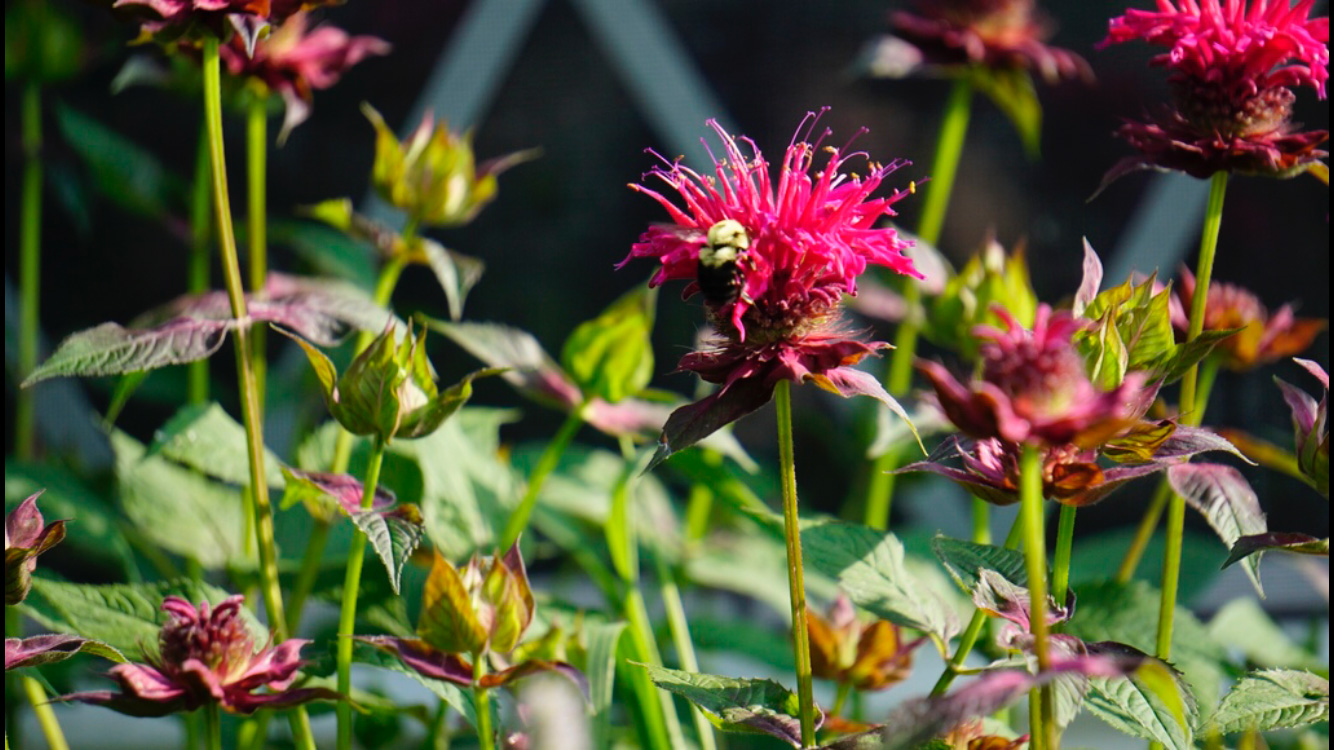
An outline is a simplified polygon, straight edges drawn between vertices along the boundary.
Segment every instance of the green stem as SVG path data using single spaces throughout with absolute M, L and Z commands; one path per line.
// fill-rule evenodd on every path
M 938 244 L 965 142 L 973 92 L 971 83 L 963 76 L 954 81 L 945 109 L 933 159 L 931 180 L 927 183 L 918 232 L 921 241 L 933 246 Z M 912 367 L 922 322 L 919 310 L 921 299 L 920 285 L 910 280 L 904 285 L 903 294 L 907 313 L 897 329 L 885 387 L 895 398 L 904 395 L 911 385 Z M 888 528 L 892 501 L 897 475 L 889 473 L 898 468 L 911 446 L 888 450 L 875 461 L 868 484 L 866 507 L 866 524 L 881 531 Z
M 509 518 L 502 535 L 500 549 L 509 549 L 527 527 L 532 512 L 535 507 L 541 488 L 549 474 L 555 469 L 573 437 L 583 422 L 582 407 L 571 412 L 557 433 L 541 455 L 529 479 L 525 493 L 519 505 Z
M 780 477 L 783 501 L 785 534 L 793 627 L 793 641 L 803 748 L 815 745 L 814 706 L 812 688 L 812 673 L 798 511 L 798 503 L 794 459 L 790 382 L 783 379 L 775 389 L 775 398 L 780 459 Z
M 1162 571 L 1160 608 L 1156 644 L 1156 655 L 1163 659 L 1170 657 L 1174 613 L 1179 582 L 1181 552 L 1184 531 L 1185 505 L 1183 497 L 1173 494 L 1170 500 L 1167 515 L 1166 545 Z M 1222 216 L 1222 209 L 1229 174 L 1224 170 L 1213 175 L 1202 236 L 1186 343 L 1196 340 L 1202 331 Z M 1198 367 L 1192 367 L 1183 379 L 1181 394 L 1182 408 L 1191 408 L 1192 412 L 1187 418 L 1195 425 L 1201 417 L 1197 404 Z
M 207 36 L 204 41 L 203 56 L 204 98 L 217 227 L 225 280 L 233 317 L 241 324 L 234 331 L 237 365 L 249 459 L 250 485 L 254 508 L 253 526 L 258 544 L 264 600 L 276 640 L 286 640 L 286 622 L 278 579 L 272 510 L 264 464 L 261 409 L 249 352 L 248 317 L 232 222 L 226 172 L 222 128 L 218 38 Z
M 1020 473 L 1020 517 L 1022 521 L 1030 602 L 1030 629 L 1034 639 L 1034 649 L 1039 671 L 1044 672 L 1050 668 L 1050 660 L 1047 648 L 1048 633 L 1047 612 L 1047 561 L 1045 547 L 1042 471 L 1043 457 L 1040 448 L 1025 444 L 1022 450 Z M 1030 730 L 1033 737 L 1042 739 L 1047 750 L 1057 750 L 1055 726 L 1046 710 L 1048 703 L 1045 697 L 1040 702 L 1039 710 L 1032 715 Z M 1049 689 L 1043 688 L 1042 692 L 1049 695 Z
M 220 710 L 217 702 L 208 702 L 203 708 L 205 720 L 205 745 L 208 750 L 222 750 L 223 745 L 222 740 L 220 714 Z
M 658 690 L 653 684 L 646 670 L 635 668 L 632 673 L 638 700 L 652 745 L 659 750 L 685 747 L 684 736 L 672 697 L 667 691 Z M 653 635 L 649 618 L 642 594 L 637 587 L 627 587 L 623 599 L 623 614 L 626 619 L 632 645 L 638 661 L 661 667 L 663 663 Z
M 211 228 L 210 224 L 211 194 L 210 152 L 207 123 L 201 123 L 191 194 L 191 240 L 188 267 L 188 293 L 195 295 L 207 293 L 210 286 L 209 272 Z M 206 358 L 188 364 L 188 399 L 190 404 L 201 405 L 207 402 L 209 397 L 209 366 Z
M 957 677 L 981 634 L 988 620 L 987 612 L 979 608 L 974 613 L 967 627 L 961 636 L 959 645 L 931 692 L 931 697 L 943 695 L 953 681 Z M 1009 531 L 1004 545 L 1006 549 L 1015 549 L 1018 545 L 1023 531 L 1022 516 L 1016 518 Z
M 40 728 L 50 750 L 68 750 L 69 746 L 43 687 L 39 681 L 29 675 L 23 675 L 20 679 L 25 695 L 32 706 Z
M 337 690 L 344 696 L 350 695 L 351 685 L 350 670 L 351 666 L 358 593 L 367 543 L 366 535 L 358 529 L 354 534 L 349 550 L 340 613 L 337 646 Z M 366 510 L 372 507 L 377 487 L 385 449 L 385 442 L 377 437 L 373 441 L 363 488 L 361 507 Z M 350 750 L 352 746 L 352 706 L 346 702 L 338 702 L 337 707 L 337 746 L 339 750 Z
M 267 274 L 266 178 L 267 146 L 267 105 L 268 95 L 261 83 L 253 87 L 247 106 L 247 221 L 249 248 L 248 256 L 249 290 L 256 295 L 264 290 Z M 261 325 L 252 330 L 252 353 L 257 395 L 262 409 L 265 398 L 267 367 L 265 355 L 266 329 Z
M 1058 526 L 1058 534 L 1054 553 L 1052 591 L 1058 606 L 1066 601 L 1069 587 L 1070 568 L 1074 530 L 1077 507 L 1062 504 L 1060 508 Z
M 29 80 L 24 85 L 21 107 L 21 135 L 24 163 L 21 198 L 20 235 L 20 309 L 18 355 L 20 379 L 35 369 L 37 362 L 37 338 L 40 288 L 40 266 L 42 199 L 42 158 L 41 86 L 36 80 Z M 18 460 L 30 460 L 35 450 L 35 415 L 32 389 L 20 389 L 16 396 L 15 449 Z
M 486 657 L 484 653 L 473 654 L 474 674 L 473 687 L 478 738 L 481 750 L 494 750 L 495 742 L 495 737 L 492 721 L 488 689 L 481 684 L 482 679 L 486 676 Z
M 979 544 L 991 544 L 990 519 L 990 504 L 975 497 L 971 499 L 972 541 Z
M 834 702 L 830 712 L 830 716 L 837 717 L 841 716 L 848 697 L 852 691 L 852 684 L 844 681 L 837 684 Z
M 684 671 L 692 673 L 699 673 L 699 667 L 688 622 L 676 577 L 661 556 L 655 556 L 660 591 L 669 628 L 679 663 L 679 667 Z M 701 750 L 716 750 L 717 744 L 712 724 L 700 708 L 691 703 L 691 712 Z
M 232 313 L 238 324 L 233 334 L 250 472 L 250 492 L 244 506 L 246 527 L 253 528 L 259 556 L 261 585 L 266 610 L 275 641 L 287 640 L 288 632 L 278 574 L 273 513 L 264 463 L 263 416 L 259 390 L 252 362 L 247 309 L 231 214 L 222 128 L 219 39 L 205 35 L 202 65 L 204 97 L 205 125 L 207 131 L 217 234 L 227 293 Z M 305 750 L 314 750 L 315 745 L 305 708 L 297 705 L 289 716 L 296 744 Z
M 1147 509 L 1124 556 L 1115 580 L 1122 584 L 1129 582 L 1134 576 L 1144 552 L 1155 530 L 1171 494 L 1170 485 L 1165 478 L 1158 485 Z M 1199 426 L 1202 422 L 1207 409 L 1207 404 L 1219 370 L 1220 362 L 1215 358 L 1210 357 L 1202 363 L 1196 394 L 1196 406 L 1194 410 L 1183 416 L 1183 423 L 1192 426 Z

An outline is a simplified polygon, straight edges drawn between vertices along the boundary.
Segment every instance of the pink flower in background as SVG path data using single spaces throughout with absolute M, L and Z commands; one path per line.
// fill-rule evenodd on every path
M 197 39 L 202 32 L 225 41 L 233 30 L 243 39 L 242 49 L 251 52 L 264 29 L 271 24 L 279 24 L 297 12 L 332 3 L 336 0 L 114 0 L 111 8 L 124 12 L 140 23 L 140 41 L 172 42 L 183 37 Z
M 1329 137 L 1326 131 L 1302 131 L 1290 121 L 1295 95 L 1291 87 L 1309 86 L 1325 99 L 1328 74 L 1328 18 L 1308 18 L 1314 0 L 1303 0 L 1292 6 L 1285 0 L 1259 0 L 1251 4 L 1238 0 L 1182 0 L 1159 0 L 1156 11 L 1131 9 L 1110 22 L 1109 33 L 1100 46 L 1139 40 L 1171 49 L 1153 59 L 1152 64 L 1170 69 L 1175 108 L 1149 122 L 1128 122 L 1118 132 L 1144 155 L 1124 160 L 1110 171 L 1103 185 L 1132 170 L 1146 168 L 1178 170 L 1201 178 L 1222 170 L 1291 177 L 1328 154 L 1315 148 Z
M 689 279 L 683 296 L 702 292 L 708 317 L 720 336 L 705 349 L 687 355 L 679 366 L 723 387 L 709 397 L 676 410 L 667 421 L 660 445 L 659 460 L 767 403 L 779 381 L 811 382 L 843 396 L 862 394 L 877 397 L 902 415 L 902 410 L 871 375 L 851 367 L 887 344 L 861 341 L 839 324 L 843 295 L 857 292 L 857 277 L 873 264 L 907 275 L 922 277 L 902 251 L 910 245 L 891 227 L 876 227 L 880 218 L 895 215 L 891 206 L 911 191 L 896 191 L 884 197 L 871 197 L 886 177 L 905 162 L 867 163 L 864 176 L 843 171 L 849 160 L 866 154 L 823 145 L 827 130 L 812 142 L 810 136 L 824 111 L 808 114 L 786 152 L 776 177 L 771 177 L 769 164 L 751 140 L 734 138 L 713 121 L 708 122 L 723 144 L 722 156 L 714 158 L 714 174 L 708 177 L 676 161 L 648 173 L 678 193 L 681 206 L 661 192 L 638 184 L 631 187 L 656 199 L 667 211 L 672 223 L 648 228 L 621 265 L 635 258 L 655 258 L 662 264 L 650 284 Z M 822 169 L 815 168 L 815 154 L 822 149 L 829 155 Z
M 891 14 L 890 21 L 895 36 L 910 43 L 920 51 L 925 62 L 940 65 L 972 64 L 1001 69 L 1014 68 L 1034 70 L 1048 83 L 1075 78 L 1092 79 L 1092 73 L 1086 61 L 1074 52 L 1045 44 L 1052 34 L 1051 24 L 1036 8 L 1035 0 L 921 0 L 915 4 L 915 12 L 898 11 Z
M 279 709 L 313 700 L 338 698 L 338 693 L 322 688 L 290 689 L 300 665 L 299 651 L 308 641 L 293 638 L 273 647 L 255 649 L 254 640 L 242 615 L 243 597 L 237 594 L 212 608 L 206 601 L 197 607 L 178 597 L 168 596 L 161 607 L 170 615 L 159 634 L 159 655 L 148 664 L 133 663 L 118 665 L 107 673 L 120 684 L 121 692 L 99 691 L 74 694 L 59 698 L 104 706 L 132 716 L 161 716 L 215 702 L 230 713 L 249 714 L 261 708 Z M 267 686 L 269 692 L 254 692 Z
M 285 101 L 286 112 L 279 140 L 283 141 L 293 128 L 302 123 L 310 114 L 314 91 L 332 87 L 344 72 L 370 55 L 386 55 L 390 50 L 390 44 L 374 36 L 364 35 L 351 36 L 342 30 L 327 24 L 310 30 L 308 14 L 296 13 L 275 28 L 255 45 L 252 55 L 248 53 L 245 41 L 238 35 L 220 49 L 221 58 L 231 75 L 253 77 L 281 95 Z
M 1287 303 L 1271 314 L 1255 294 L 1237 285 L 1214 281 L 1208 291 L 1203 331 L 1242 329 L 1219 342 L 1212 356 L 1220 357 L 1223 364 L 1233 371 L 1249 370 L 1305 351 L 1327 325 L 1327 320 L 1295 317 L 1293 306 Z M 1188 269 L 1182 268 L 1170 302 L 1171 319 L 1178 333 L 1183 337 L 1188 328 L 1188 319 L 1195 289 L 1195 277 Z
M 1094 448 L 1130 426 L 1146 409 L 1142 375 L 1132 372 L 1116 390 L 1102 391 L 1090 381 L 1071 337 L 1084 324 L 1067 311 L 1054 312 L 1043 304 L 1038 308 L 1033 329 L 1027 330 L 1002 309 L 995 308 L 1006 322 L 1006 331 L 979 325 L 974 335 L 990 341 L 981 348 L 983 364 L 982 378 L 967 388 L 937 362 L 921 361 L 918 366 L 933 384 L 943 412 L 962 432 L 977 439 L 996 438 L 1013 443 L 1029 442 L 1050 445 L 1074 444 L 1082 448 Z

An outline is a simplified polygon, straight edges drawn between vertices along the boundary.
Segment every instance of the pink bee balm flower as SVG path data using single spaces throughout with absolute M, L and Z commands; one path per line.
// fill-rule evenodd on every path
M 822 169 L 814 169 L 815 155 L 828 131 L 813 143 L 808 139 L 822 112 L 808 114 L 786 151 L 776 178 L 771 178 L 769 164 L 751 140 L 734 138 L 713 121 L 708 122 L 723 144 L 722 158 L 716 158 L 712 177 L 675 162 L 649 172 L 679 195 L 681 206 L 662 193 L 642 185 L 630 185 L 658 201 L 669 212 L 671 224 L 650 226 L 621 265 L 634 258 L 656 258 L 662 264 L 650 284 L 686 279 L 685 298 L 701 291 L 709 319 L 721 336 L 713 348 L 685 356 L 680 367 L 723 386 L 715 395 L 675 411 L 665 426 L 660 458 L 691 444 L 767 402 L 779 381 L 814 382 L 845 397 L 858 393 L 876 396 L 902 412 L 872 377 L 850 366 L 887 344 L 857 340 L 838 326 L 842 296 L 857 293 L 856 279 L 870 265 L 881 265 L 902 274 L 922 278 L 903 251 L 909 244 L 892 228 L 875 226 L 909 190 L 872 198 L 886 176 L 907 162 L 870 163 L 864 176 L 842 172 L 848 160 L 865 154 L 825 146 L 828 157 Z
M 1314 0 L 1303 0 L 1292 6 L 1285 0 L 1259 0 L 1252 4 L 1238 0 L 1178 0 L 1159 0 L 1157 11 L 1131 9 L 1110 22 L 1109 34 L 1100 46 L 1136 40 L 1171 48 L 1151 61 L 1171 70 L 1176 109 L 1150 123 L 1129 122 L 1117 132 L 1145 155 L 1126 160 L 1109 172 L 1105 184 L 1129 171 L 1149 167 L 1182 171 L 1201 178 L 1223 170 L 1291 177 L 1327 154 L 1315 148 L 1329 137 L 1326 131 L 1299 132 L 1290 121 L 1295 96 L 1291 87 L 1309 86 L 1325 99 L 1328 74 L 1328 18 L 1308 18 Z
M 160 655 L 148 664 L 133 663 L 118 665 L 107 673 L 120 684 L 121 692 L 99 691 L 74 694 L 59 698 L 101 705 L 131 716 L 161 716 L 215 702 L 230 713 L 249 714 L 261 708 L 282 708 L 314 700 L 339 698 L 336 692 L 322 688 L 289 689 L 302 662 L 298 651 L 310 641 L 294 639 L 256 651 L 248 625 L 242 617 L 243 596 L 230 597 L 213 608 L 206 601 L 196 607 L 180 597 L 168 596 L 161 607 L 170 615 L 159 634 Z M 267 686 L 269 692 L 254 692 Z
M 943 412 L 961 431 L 976 439 L 998 438 L 1007 442 L 1053 445 L 1072 443 L 1082 448 L 1094 448 L 1129 427 L 1144 411 L 1143 376 L 1132 372 L 1116 390 L 1102 391 L 1090 381 L 1071 337 L 1084 324 L 1067 311 L 1054 312 L 1044 304 L 1036 312 L 1033 330 L 1027 330 L 1003 309 L 994 308 L 1006 323 L 1006 331 L 979 325 L 973 334 L 989 342 L 981 347 L 983 368 L 981 380 L 966 388 L 938 362 L 922 361 L 917 366 L 933 384 Z
M 896 11 L 889 17 L 895 35 L 918 48 L 927 62 L 942 65 L 972 64 L 1001 69 L 1034 69 L 1048 82 L 1077 78 L 1092 79 L 1092 73 L 1086 61 L 1074 52 L 1045 44 L 1052 34 L 1052 25 L 1036 8 L 1035 0 L 921 0 L 915 4 L 916 12 Z
M 1324 320 L 1296 317 L 1292 304 L 1286 304 L 1271 314 L 1258 297 L 1243 287 L 1215 280 L 1208 289 L 1203 331 L 1242 329 L 1233 335 L 1220 341 L 1213 352 L 1225 366 L 1234 371 L 1249 370 L 1305 351 L 1328 323 Z M 1182 339 L 1188 328 L 1188 316 L 1196 287 L 1194 274 L 1182 267 L 1174 296 L 1169 300 L 1171 321 Z
M 389 43 L 376 37 L 365 35 L 351 36 L 342 30 L 327 24 L 310 30 L 307 13 L 295 13 L 256 44 L 252 55 L 248 51 L 244 41 L 238 35 L 220 49 L 221 58 L 231 75 L 253 77 L 284 98 L 286 112 L 279 141 L 284 141 L 292 129 L 306 120 L 310 113 L 314 91 L 332 87 L 344 72 L 370 55 L 386 55 L 390 50 Z

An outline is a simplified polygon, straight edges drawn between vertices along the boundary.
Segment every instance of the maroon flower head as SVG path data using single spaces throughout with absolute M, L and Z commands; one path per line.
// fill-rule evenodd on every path
M 231 31 L 236 31 L 243 41 L 241 49 L 251 53 L 263 30 L 271 24 L 279 24 L 300 11 L 331 4 L 337 0 L 114 0 L 111 5 L 114 9 L 127 11 L 141 22 L 140 41 L 172 42 L 183 37 L 198 39 L 200 34 L 209 34 L 221 40 L 227 39 Z
M 1223 364 L 1233 371 L 1245 371 L 1301 353 L 1309 347 L 1315 338 L 1328 325 L 1325 320 L 1295 317 L 1293 305 L 1286 304 L 1271 314 L 1258 297 L 1245 288 L 1229 283 L 1214 281 L 1208 291 L 1203 331 L 1241 329 L 1237 333 L 1219 342 L 1212 355 L 1220 357 Z M 1188 317 L 1196 286 L 1194 274 L 1183 267 L 1170 304 L 1171 322 L 1183 338 L 1188 328 Z
M 922 277 L 902 251 L 910 245 L 892 228 L 874 226 L 881 217 L 896 215 L 891 207 L 909 191 L 897 191 L 885 197 L 871 198 L 886 176 L 907 162 L 869 163 L 865 177 L 841 171 L 849 159 L 866 155 L 828 146 L 825 167 L 813 171 L 815 156 L 829 130 L 813 143 L 808 139 L 823 111 L 809 114 L 786 151 L 776 181 L 771 179 L 769 164 L 750 139 L 733 137 L 714 121 L 708 123 L 722 141 L 723 157 L 716 158 L 712 178 L 676 162 L 652 170 L 649 176 L 662 181 L 681 196 L 682 207 L 661 192 L 638 184 L 630 187 L 654 198 L 667 210 L 673 223 L 649 227 L 621 265 L 634 258 L 657 258 L 662 264 L 651 285 L 679 279 L 691 280 L 683 295 L 703 291 L 712 321 L 721 332 L 739 343 L 758 338 L 762 344 L 819 329 L 836 311 L 843 294 L 856 294 L 856 278 L 870 265 L 881 265 L 903 274 Z
M 1006 323 L 1006 331 L 979 325 L 974 335 L 989 341 L 980 348 L 983 362 L 982 378 L 970 388 L 962 385 L 941 364 L 925 361 L 917 365 L 932 382 L 943 412 L 959 429 L 975 439 L 997 438 L 1014 443 L 1030 442 L 1051 445 L 1075 444 L 1083 448 L 1093 448 L 1126 428 L 1140 415 L 1142 376 L 1132 372 L 1116 390 L 1100 391 L 1089 379 L 1071 336 L 1084 325 L 1067 311 L 1054 312 L 1044 304 L 1036 311 L 1034 328 L 1028 331 L 1003 310 L 996 309 Z
M 5 516 L 5 602 L 7 606 L 19 604 L 24 600 L 31 586 L 31 575 L 37 567 L 37 557 L 64 539 L 66 533 L 64 520 L 46 523 L 36 504 L 42 490 L 27 498 Z
M 159 716 L 215 702 L 228 711 L 247 715 L 261 708 L 282 708 L 312 700 L 337 698 L 337 693 L 321 688 L 290 689 L 301 663 L 298 652 L 309 641 L 294 639 L 256 651 L 254 641 L 242 614 L 243 596 L 232 596 L 213 608 L 205 601 L 197 607 L 178 597 L 167 597 L 162 608 L 171 616 L 160 632 L 160 654 L 151 664 L 120 664 L 107 673 L 120 684 L 121 692 L 99 691 L 64 696 L 61 700 L 73 700 L 106 706 L 122 713 L 137 716 Z M 267 687 L 269 692 L 254 692 Z
M 371 55 L 384 55 L 390 51 L 389 43 L 377 37 L 365 35 L 351 36 L 337 27 L 325 25 L 310 29 L 307 13 L 296 13 L 270 31 L 269 35 L 258 42 L 250 55 L 243 39 L 238 35 L 220 49 L 221 57 L 231 75 L 252 77 L 262 82 L 271 90 L 278 92 L 284 99 L 286 112 L 279 142 L 283 141 L 293 128 L 305 121 L 310 113 L 314 91 L 332 87 L 346 70 Z
M 1150 167 L 1183 171 L 1201 178 L 1222 170 L 1290 177 L 1327 154 L 1315 148 L 1329 137 L 1326 131 L 1301 132 L 1290 122 L 1295 86 L 1309 86 L 1325 99 L 1328 74 L 1328 18 L 1308 19 L 1314 0 L 1303 0 L 1292 6 L 1285 0 L 1223 0 L 1158 0 L 1157 11 L 1129 9 L 1125 15 L 1111 20 L 1108 36 L 1098 46 L 1137 40 L 1171 48 L 1153 59 L 1152 64 L 1170 69 L 1175 108 L 1150 123 L 1128 122 L 1118 132 L 1145 156 L 1125 160 L 1109 173 L 1103 184 L 1134 169 Z
M 879 398 L 902 416 L 902 410 L 871 376 L 850 367 L 887 344 L 861 341 L 839 325 L 842 295 L 857 293 L 856 279 L 870 265 L 881 265 L 908 276 L 922 277 L 902 251 L 910 245 L 891 227 L 875 227 L 881 217 L 894 215 L 892 205 L 911 191 L 898 191 L 883 197 L 872 197 L 886 176 L 903 164 L 900 160 L 884 166 L 871 162 L 865 177 L 841 171 L 849 160 L 866 154 L 821 145 L 828 131 L 812 142 L 810 136 L 824 111 L 808 114 L 786 151 L 777 176 L 771 178 L 769 164 L 750 140 L 734 138 L 713 121 L 708 123 L 722 141 L 723 156 L 714 158 L 714 175 L 705 176 L 677 162 L 654 168 L 649 175 L 667 184 L 680 196 L 680 207 L 664 194 L 639 184 L 631 187 L 656 199 L 668 212 L 672 223 L 647 229 L 621 265 L 635 258 L 656 258 L 662 265 L 650 282 L 653 286 L 672 280 L 689 280 L 683 296 L 703 293 L 707 315 L 720 336 L 707 349 L 686 355 L 680 367 L 722 386 L 716 394 L 676 410 L 666 422 L 656 462 L 767 403 L 779 381 L 811 382 L 843 396 L 862 394 Z M 815 153 L 823 148 L 829 155 L 822 169 L 814 169 Z
M 895 11 L 889 19 L 895 35 L 919 48 L 927 62 L 942 65 L 974 64 L 1001 69 L 1017 68 L 1035 70 L 1048 82 L 1075 78 L 1092 79 L 1091 69 L 1084 59 L 1070 50 L 1050 46 L 1045 43 L 1052 33 L 1051 23 L 1035 9 L 1035 0 L 918 0 L 915 12 Z

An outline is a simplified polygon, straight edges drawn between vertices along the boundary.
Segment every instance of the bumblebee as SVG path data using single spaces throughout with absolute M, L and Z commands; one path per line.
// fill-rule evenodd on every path
M 750 244 L 750 239 L 743 225 L 733 219 L 725 219 L 713 225 L 708 231 L 706 241 L 699 251 L 697 277 L 699 288 L 708 303 L 715 306 L 723 306 L 734 302 L 740 293 L 744 280 L 741 262 Z

